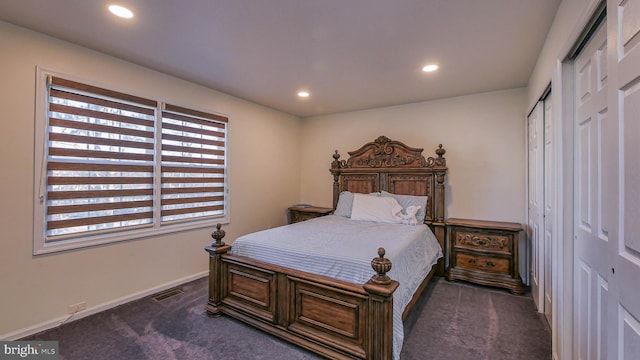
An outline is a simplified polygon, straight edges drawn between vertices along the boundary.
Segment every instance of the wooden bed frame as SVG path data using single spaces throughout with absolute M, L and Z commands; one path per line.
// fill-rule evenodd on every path
M 221 240 L 226 235 L 219 224 L 211 236 L 216 240 L 205 249 L 209 254 L 209 297 L 206 309 L 210 317 L 225 314 L 245 322 L 257 328 L 326 357 L 334 359 L 392 359 L 393 339 L 393 294 L 399 284 L 386 275 L 392 264 L 385 256 L 382 247 L 371 263 L 375 273 L 366 284 L 355 284 L 267 263 L 227 253 L 232 248 Z M 422 149 L 408 147 L 403 143 L 382 136 L 352 152 L 347 160 L 341 160 L 336 149 L 330 171 L 333 175 L 333 206 L 335 210 L 341 190 L 362 193 L 385 191 L 397 194 L 429 196 L 424 222 L 432 229 L 443 249 L 445 239 L 444 210 L 446 162 L 442 145 L 436 150 L 436 157 L 423 158 Z M 415 294 L 403 314 L 404 319 L 431 277 L 444 274 L 444 260 L 440 259 Z

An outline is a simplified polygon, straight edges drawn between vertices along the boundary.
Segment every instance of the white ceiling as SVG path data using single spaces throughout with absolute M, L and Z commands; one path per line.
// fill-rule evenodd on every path
M 106 11 L 109 0 L 1 0 L 0 19 L 66 40 L 269 107 L 302 117 L 423 101 L 475 93 L 526 86 L 560 1 L 554 0 L 113 0 L 132 9 L 136 15 L 130 20 L 116 18 Z M 441 68 L 435 73 L 423 73 L 420 68 L 427 63 L 437 63 Z M 302 101 L 295 95 L 302 88 L 311 92 L 311 97 Z

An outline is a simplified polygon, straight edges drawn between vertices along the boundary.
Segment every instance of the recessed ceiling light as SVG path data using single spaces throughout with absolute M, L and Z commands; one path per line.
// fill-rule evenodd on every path
M 302 98 L 306 98 L 310 96 L 310 93 L 307 91 L 299 91 L 297 95 Z
M 423 67 L 422 70 L 424 72 L 432 72 L 437 70 L 439 65 L 431 64 Z
M 110 5 L 108 8 L 111 13 L 117 16 L 124 18 L 132 18 L 134 15 L 132 11 L 122 6 L 116 5 Z

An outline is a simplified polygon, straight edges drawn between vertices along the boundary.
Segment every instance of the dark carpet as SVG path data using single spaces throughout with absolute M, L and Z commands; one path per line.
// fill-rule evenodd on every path
M 514 359 L 523 360 L 544 360 L 551 359 L 551 332 L 544 316 L 536 311 L 536 307 L 530 294 L 523 296 L 512 295 L 508 291 L 460 282 L 452 284 L 441 278 L 430 284 L 422 295 L 405 322 L 405 339 L 401 355 L 402 360 L 444 359 L 451 360 L 481 359 L 488 360 Z
M 179 286 L 183 293 L 160 301 L 147 297 L 46 331 L 21 340 L 59 341 L 60 360 L 101 359 L 137 360 L 144 359 L 212 359 L 320 359 L 320 357 L 228 317 L 209 318 L 204 310 L 207 297 L 207 282 L 205 278 Z M 401 360 L 422 359 L 511 359 L 526 360 L 551 359 L 550 331 L 543 317 L 537 313 L 531 296 L 513 296 L 506 291 L 462 283 L 449 283 L 439 277 L 433 281 L 422 294 L 405 323 L 405 340 L 401 356 Z

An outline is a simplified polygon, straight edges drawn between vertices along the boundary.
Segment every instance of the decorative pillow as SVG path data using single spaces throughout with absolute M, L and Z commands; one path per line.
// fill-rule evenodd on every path
M 417 211 L 422 207 L 418 206 L 409 206 L 405 208 L 405 213 L 401 215 L 402 219 L 402 224 L 413 225 L 418 225 L 418 220 L 416 219 L 416 215 Z M 419 223 L 423 223 L 423 220 L 422 222 Z
M 416 214 L 416 217 L 419 223 L 423 223 L 426 215 L 427 204 L 428 200 L 428 196 L 424 196 L 402 195 L 394 194 L 384 191 L 381 192 L 381 197 L 391 197 L 397 200 L 404 210 L 409 206 L 419 206 L 421 207 Z
M 335 210 L 334 215 L 350 218 L 351 216 L 354 198 L 354 193 L 348 191 L 344 191 L 340 193 L 337 205 Z M 375 192 L 368 195 L 379 197 L 381 193 Z
M 348 191 L 344 191 L 339 194 L 338 204 L 337 202 L 336 208 L 334 212 L 334 215 L 350 218 L 351 216 L 351 211 L 353 204 L 353 196 L 354 194 Z
M 402 207 L 397 200 L 391 197 L 381 197 L 363 194 L 354 194 L 353 204 L 351 216 L 351 220 L 361 220 L 382 222 L 389 223 L 401 223 L 402 219 Z

